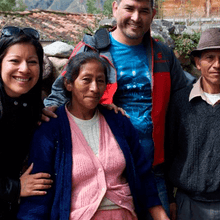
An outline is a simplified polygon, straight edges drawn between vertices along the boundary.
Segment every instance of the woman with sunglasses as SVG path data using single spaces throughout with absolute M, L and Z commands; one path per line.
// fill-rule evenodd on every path
M 56 112 L 58 118 L 53 118 L 48 122 L 43 123 L 36 131 L 33 138 L 30 152 L 29 163 L 34 163 L 33 172 L 46 172 L 50 173 L 54 181 L 53 185 L 46 195 L 42 197 L 32 197 L 22 198 L 17 218 L 20 220 L 26 220 L 30 219 L 35 220 L 53 220 L 57 219 L 64 220 L 99 220 L 103 219 L 108 220 L 119 220 L 123 219 L 130 220 L 145 219 L 149 209 L 152 214 L 154 220 L 169 220 L 162 206 L 157 193 L 156 187 L 151 169 L 151 162 L 146 160 L 144 149 L 140 146 L 137 132 L 132 125 L 129 119 L 120 113 L 116 114 L 112 111 L 100 106 L 99 102 L 106 88 L 109 68 L 107 62 L 96 53 L 86 52 L 82 52 L 71 58 L 67 66 L 67 71 L 65 75 L 64 86 L 66 93 L 70 100 L 67 104 L 60 107 Z
M 43 50 L 39 40 L 39 35 L 37 31 L 31 28 L 21 29 L 17 27 L 10 26 L 3 28 L 0 40 L 0 141 L 1 139 L 0 148 L 0 220 L 7 219 L 7 220 L 16 219 L 19 197 L 24 197 L 38 195 L 46 195 L 46 189 L 51 187 L 52 180 L 49 179 L 50 175 L 46 173 L 30 174 L 33 167 L 33 163 L 22 175 L 22 169 L 29 150 L 29 146 L 33 132 L 36 127 L 40 117 L 42 107 L 41 96 L 41 86 L 43 67 Z

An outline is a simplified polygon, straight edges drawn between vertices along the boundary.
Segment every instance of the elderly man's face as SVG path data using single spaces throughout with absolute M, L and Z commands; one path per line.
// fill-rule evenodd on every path
M 202 78 L 202 82 L 203 90 L 208 93 L 220 93 L 220 49 L 214 49 L 210 50 L 207 50 L 203 52 L 202 51 L 201 58 L 195 58 L 195 62 L 198 69 L 199 70 L 201 71 Z

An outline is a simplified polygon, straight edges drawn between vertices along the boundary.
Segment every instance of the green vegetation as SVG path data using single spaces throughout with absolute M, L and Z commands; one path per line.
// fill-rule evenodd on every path
M 194 76 L 198 78 L 199 74 L 198 73 L 194 67 L 194 65 L 190 56 L 191 51 L 197 47 L 201 34 L 201 32 L 195 32 L 194 30 L 194 33 L 190 35 L 185 33 L 184 33 L 181 35 L 171 35 L 172 39 L 174 40 L 175 44 L 174 52 L 179 60 L 183 69 L 188 72 L 193 74 Z
M 16 4 L 15 0 L 0 0 L 0 10 L 3 11 L 11 11 Z
M 86 4 L 87 6 L 87 13 L 96 14 L 102 13 L 101 12 L 101 10 L 96 8 L 96 4 L 95 6 L 96 0 L 88 0 Z
M 23 0 L 18 0 L 17 2 L 14 0 L 0 0 L 0 10 L 3 11 L 22 11 L 26 10 L 27 6 L 24 4 Z
M 106 16 L 111 17 L 112 15 L 112 4 L 114 0 L 106 0 L 104 3 L 103 8 L 103 12 L 102 13 Z
M 112 13 L 112 4 L 114 0 L 107 0 L 105 1 L 103 6 L 103 10 L 97 8 L 96 5 L 96 0 L 88 0 L 86 4 L 87 6 L 87 12 L 93 14 L 102 14 L 106 16 L 111 17 Z
M 15 11 L 25 11 L 27 9 L 27 5 L 24 4 L 23 0 L 18 0 L 16 6 L 12 9 Z
M 175 36 L 177 35 L 172 34 L 171 37 L 174 41 L 175 43 L 175 50 L 180 54 L 184 55 L 186 57 L 184 58 L 189 58 L 189 55 L 192 50 L 196 48 L 200 38 L 201 34 L 202 33 L 198 32 L 193 31 L 195 32 L 191 35 L 184 33 L 181 35 Z

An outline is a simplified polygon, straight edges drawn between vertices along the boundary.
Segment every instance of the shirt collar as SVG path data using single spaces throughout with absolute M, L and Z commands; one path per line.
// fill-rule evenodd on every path
M 190 93 L 189 97 L 189 101 L 190 101 L 195 98 L 197 97 L 201 97 L 204 101 L 211 105 L 213 105 L 207 97 L 208 96 L 205 96 L 204 92 L 201 85 L 203 84 L 201 84 L 202 82 L 202 77 L 200 77 L 194 85 L 193 83 L 193 87 Z M 219 103 L 218 101 L 216 104 Z
M 204 101 L 211 105 L 212 105 L 212 104 L 207 97 L 206 97 L 202 88 L 202 77 L 200 77 L 194 85 L 193 83 L 193 87 L 190 93 L 189 97 L 189 101 L 190 101 L 195 98 L 197 97 L 201 97 Z

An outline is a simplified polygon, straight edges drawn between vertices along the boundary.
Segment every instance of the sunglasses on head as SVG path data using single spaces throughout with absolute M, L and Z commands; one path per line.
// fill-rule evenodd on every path
M 21 28 L 13 26 L 7 26 L 3 28 L 1 32 L 1 38 L 4 37 L 9 37 L 18 35 L 23 33 L 24 34 L 33 38 L 34 39 L 38 40 L 40 39 L 40 35 L 38 31 L 32 28 Z

